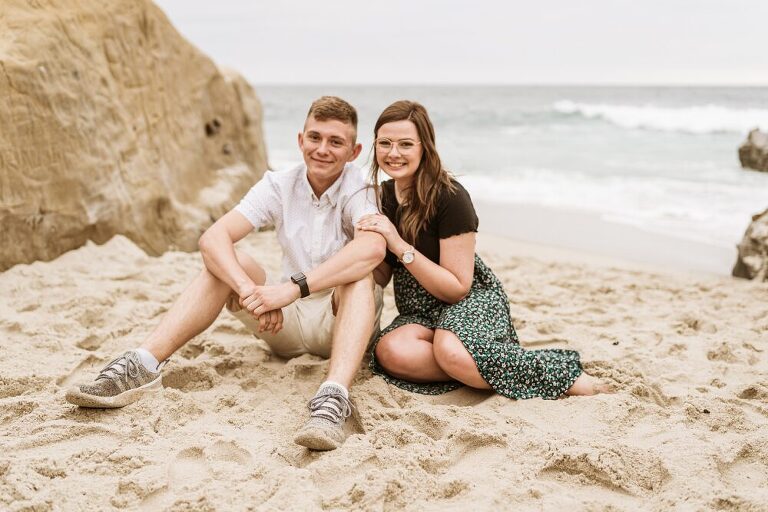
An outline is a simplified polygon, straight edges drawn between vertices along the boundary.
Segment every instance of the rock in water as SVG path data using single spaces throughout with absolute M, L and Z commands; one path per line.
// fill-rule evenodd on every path
M 738 246 L 738 259 L 732 271 L 732 276 L 763 281 L 768 281 L 768 209 L 754 216 L 751 223 L 748 227 L 742 240 Z
M 768 135 L 759 131 L 759 129 L 753 129 L 749 134 L 746 141 L 739 147 L 739 157 L 742 167 L 749 168 L 755 170 L 768 172 Z
M 219 216 L 229 210 L 266 169 L 266 153 L 261 128 L 261 106 L 254 92 L 242 77 L 219 70 L 213 62 L 180 36 L 159 8 L 147 0 L 31 2 L 27 0 L 2 0 L 0 31 L 0 272 L 17 263 L 51 259 L 90 240 L 101 243 L 120 232 L 154 256 L 168 249 L 195 250 L 198 236 Z

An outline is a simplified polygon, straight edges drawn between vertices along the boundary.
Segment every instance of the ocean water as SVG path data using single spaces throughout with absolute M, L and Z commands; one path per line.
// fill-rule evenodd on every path
M 591 212 L 606 220 L 681 239 L 730 249 L 740 240 L 752 215 L 768 207 L 768 174 L 741 169 L 736 152 L 751 128 L 768 129 L 768 88 L 560 87 L 374 87 L 352 86 L 283 87 L 256 87 L 264 107 L 264 124 L 271 168 L 280 169 L 302 161 L 296 142 L 310 102 L 322 94 L 339 95 L 354 104 L 360 115 L 359 138 L 365 147 L 357 163 L 366 168 L 371 158 L 372 127 L 379 113 L 395 99 L 413 99 L 426 105 L 436 129 L 438 149 L 445 164 L 469 190 L 474 200 Z

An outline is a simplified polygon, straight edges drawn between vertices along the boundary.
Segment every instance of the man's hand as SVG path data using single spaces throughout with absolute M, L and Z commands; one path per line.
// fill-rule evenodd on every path
M 283 314 L 282 309 L 276 309 L 265 313 L 261 315 L 255 315 L 250 311 L 246 311 L 258 320 L 258 332 L 271 331 L 274 335 L 281 330 L 283 326 Z M 232 301 L 226 306 L 232 311 L 238 311 L 245 308 L 243 304 L 250 296 L 256 292 L 256 285 L 251 284 L 243 288 L 240 292 L 244 298 L 240 298 L 234 295 L 231 296 L 229 300 Z
M 278 309 L 270 311 L 258 316 L 259 326 L 259 332 L 269 331 L 273 334 L 275 334 L 281 330 L 283 326 L 283 314 L 282 309 Z
M 260 317 L 266 313 L 278 310 L 292 303 L 300 297 L 300 290 L 298 286 L 291 282 L 287 282 L 278 285 L 256 286 L 252 294 L 241 300 L 241 304 L 255 317 Z

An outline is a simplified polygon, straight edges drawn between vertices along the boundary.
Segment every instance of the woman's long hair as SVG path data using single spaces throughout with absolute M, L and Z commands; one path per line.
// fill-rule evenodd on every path
M 408 120 L 414 123 L 422 146 L 422 157 L 411 186 L 401 192 L 400 217 L 398 230 L 403 239 L 413 245 L 418 236 L 435 214 L 439 196 L 442 191 L 452 192 L 456 189 L 452 182 L 450 173 L 442 167 L 441 161 L 436 149 L 434 128 L 426 110 L 422 105 L 416 102 L 401 100 L 390 105 L 381 113 L 374 127 L 374 136 L 376 140 L 380 127 L 387 123 Z M 381 209 L 379 177 L 379 165 L 374 154 L 370 177 Z

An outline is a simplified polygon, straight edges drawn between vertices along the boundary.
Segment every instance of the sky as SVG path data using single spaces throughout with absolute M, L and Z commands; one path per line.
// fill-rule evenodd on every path
M 768 59 L 765 52 L 768 0 L 407 0 L 367 1 L 361 0 L 156 0 L 181 33 L 220 65 L 236 68 L 253 84 L 545 84 L 626 85 L 768 85 Z

